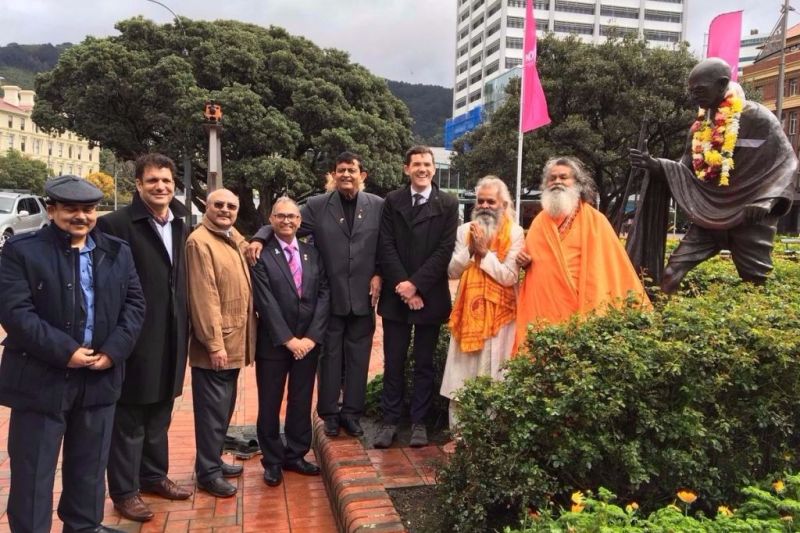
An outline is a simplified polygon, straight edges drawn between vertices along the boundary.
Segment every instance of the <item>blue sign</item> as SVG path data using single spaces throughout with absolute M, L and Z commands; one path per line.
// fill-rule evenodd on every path
M 446 120 L 444 130 L 444 147 L 449 150 L 453 150 L 453 142 L 463 135 L 477 128 L 483 122 L 483 106 L 481 105 L 472 109 L 466 113 Z

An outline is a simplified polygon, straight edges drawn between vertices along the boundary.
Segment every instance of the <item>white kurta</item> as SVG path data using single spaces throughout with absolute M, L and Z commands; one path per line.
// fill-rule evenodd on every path
M 480 352 L 465 353 L 461 351 L 455 338 L 451 336 L 440 394 L 452 399 L 453 393 L 464 385 L 465 380 L 480 376 L 490 376 L 495 379 L 500 379 L 500 366 L 509 358 L 515 335 L 515 322 L 511 321 L 500 329 L 497 336 L 487 340 Z M 513 224 L 511 231 L 511 245 L 504 261 L 500 262 L 496 254 L 490 250 L 482 259 L 479 267 L 502 286 L 516 286 L 518 279 L 519 269 L 516 264 L 516 257 L 524 246 L 524 231 L 519 225 Z M 458 229 L 454 253 L 448 266 L 448 276 L 452 279 L 460 279 L 461 275 L 473 262 L 467 243 L 470 223 L 464 223 Z

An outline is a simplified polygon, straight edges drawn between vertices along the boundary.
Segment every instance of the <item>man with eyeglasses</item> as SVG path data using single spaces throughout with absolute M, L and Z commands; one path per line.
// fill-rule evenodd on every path
M 195 475 L 198 488 L 218 497 L 230 497 L 236 495 L 237 487 L 224 479 L 241 476 L 243 469 L 242 465 L 229 465 L 220 459 L 225 437 L 234 409 L 240 369 L 253 361 L 255 346 L 255 324 L 249 268 L 243 253 L 248 243 L 234 227 L 239 209 L 239 199 L 228 189 L 218 189 L 207 195 L 206 212 L 201 222 L 188 238 L 186 245 L 186 256 L 189 286 L 189 305 L 192 329 L 189 341 L 189 363 L 192 368 L 193 399 L 196 449 Z
M 328 282 L 320 253 L 312 246 L 297 240 L 296 234 L 302 220 L 298 206 L 289 197 L 281 197 L 274 203 L 270 218 L 273 234 L 265 244 L 259 259 L 252 268 L 254 299 L 259 321 L 256 355 L 256 373 L 259 407 L 257 425 L 258 440 L 263 452 L 264 480 L 268 486 L 277 486 L 283 481 L 282 469 L 305 475 L 320 475 L 319 467 L 305 460 L 312 442 L 311 410 L 312 396 L 318 356 L 327 326 L 330 308 Z M 284 430 L 286 441 L 285 446 L 280 435 L 280 412 L 288 376 L 288 394 Z
M 501 377 L 500 367 L 510 356 L 515 334 L 516 291 L 519 269 L 515 261 L 524 244 L 524 232 L 516 219 L 507 185 L 496 176 L 485 176 L 476 185 L 476 204 L 472 212 L 472 221 L 463 224 L 458 228 L 454 253 L 448 266 L 449 279 L 460 279 L 459 288 L 449 320 L 451 336 L 440 393 L 450 399 L 450 427 L 452 435 L 457 436 L 457 404 L 453 394 L 462 387 L 466 380 L 480 376 Z
M 299 236 L 311 235 L 320 253 L 330 280 L 331 300 L 331 314 L 323 350 L 319 363 L 317 413 L 324 422 L 324 433 L 329 436 L 337 436 L 341 426 L 351 437 L 364 435 L 359 421 L 364 411 L 369 364 L 375 327 L 375 308 L 381 288 L 381 279 L 378 273 L 377 254 L 383 199 L 364 190 L 367 174 L 361 156 L 351 152 L 343 152 L 337 156 L 334 170 L 326 187 L 328 192 L 310 198 L 301 209 L 302 223 L 298 231 Z M 256 234 L 248 250 L 251 265 L 258 258 L 264 243 L 272 232 L 271 226 L 265 226 Z M 338 404 L 342 389 L 342 406 Z

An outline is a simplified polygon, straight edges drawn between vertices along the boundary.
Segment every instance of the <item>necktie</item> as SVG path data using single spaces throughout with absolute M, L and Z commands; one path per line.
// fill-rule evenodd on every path
M 418 193 L 414 193 L 413 196 L 414 199 L 413 206 L 414 207 L 421 205 L 423 198 L 424 198 L 422 194 Z
M 288 258 L 288 265 L 294 281 L 299 296 L 302 296 L 302 273 L 300 269 L 300 263 L 298 254 L 296 248 L 293 246 L 289 246 L 285 248 Z

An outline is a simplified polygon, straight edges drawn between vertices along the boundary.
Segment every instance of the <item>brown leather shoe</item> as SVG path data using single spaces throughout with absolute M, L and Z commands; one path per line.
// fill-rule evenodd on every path
M 180 487 L 171 480 L 165 477 L 157 483 L 150 485 L 143 485 L 139 488 L 141 492 L 155 494 L 170 500 L 184 500 L 189 498 L 194 493 L 191 490 Z
M 118 501 L 114 501 L 114 508 L 120 515 L 127 519 L 139 522 L 145 522 L 151 520 L 154 516 L 139 494 L 135 494 L 135 495 Z

